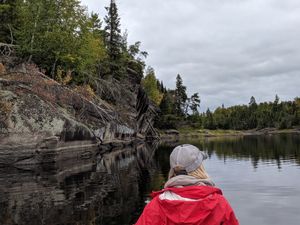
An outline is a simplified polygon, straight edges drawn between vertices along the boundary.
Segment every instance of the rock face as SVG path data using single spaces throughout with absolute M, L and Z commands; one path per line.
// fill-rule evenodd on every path
M 62 85 L 40 73 L 36 68 L 26 69 L 26 73 L 14 72 L 5 72 L 0 75 L 0 164 L 28 164 L 54 161 L 58 158 L 81 157 L 82 154 L 86 154 L 84 150 L 86 146 L 97 149 L 109 144 L 113 146 L 131 142 L 137 139 L 144 139 L 158 136 L 152 126 L 155 110 L 139 85 L 122 84 L 117 81 L 98 81 L 96 94 L 89 98 L 79 94 L 71 88 Z M 110 102 L 103 100 L 103 93 Z

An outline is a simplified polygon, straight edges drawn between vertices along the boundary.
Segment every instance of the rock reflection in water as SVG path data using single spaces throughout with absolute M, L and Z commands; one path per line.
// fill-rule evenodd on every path
M 57 162 L 56 164 L 46 165 L 33 171 L 26 171 L 13 168 L 0 168 L 0 224 L 11 225 L 39 225 L 43 224 L 47 225 L 64 224 L 72 225 L 103 224 L 132 224 L 138 216 L 143 206 L 143 200 L 146 190 L 143 181 L 151 176 L 157 170 L 156 163 L 152 160 L 156 148 L 155 144 L 148 144 L 117 150 L 97 157 L 97 159 L 81 159 L 75 162 Z

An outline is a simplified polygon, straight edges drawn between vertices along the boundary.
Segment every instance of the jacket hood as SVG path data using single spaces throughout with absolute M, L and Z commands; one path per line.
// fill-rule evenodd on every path
M 166 182 L 164 186 L 165 188 L 172 187 L 192 186 L 215 186 L 214 182 L 213 182 L 209 179 L 199 179 L 192 176 L 186 175 L 179 175 L 170 179 Z
M 222 195 L 222 191 L 218 188 L 211 186 L 188 186 L 184 187 L 169 187 L 156 192 L 152 192 L 151 196 L 154 198 L 159 195 L 166 191 L 170 191 L 175 193 L 176 194 L 181 196 L 181 197 L 193 199 L 197 200 L 199 199 L 203 199 L 209 196 L 209 195 L 216 194 Z

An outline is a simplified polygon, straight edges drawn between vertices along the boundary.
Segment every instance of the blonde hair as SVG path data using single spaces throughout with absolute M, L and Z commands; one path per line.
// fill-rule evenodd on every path
M 202 163 L 197 169 L 191 172 L 187 173 L 187 175 L 192 176 L 198 179 L 208 179 L 210 178 L 205 169 Z M 172 168 L 170 169 L 168 179 L 169 179 L 176 176 L 180 171 L 184 170 L 184 168 L 179 166 L 176 167 L 172 169 Z
M 199 179 L 208 179 L 210 178 L 203 165 L 202 163 L 197 169 L 187 174 L 189 175 Z

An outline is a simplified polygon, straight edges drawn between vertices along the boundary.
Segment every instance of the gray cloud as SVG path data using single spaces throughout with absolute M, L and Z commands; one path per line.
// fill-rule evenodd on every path
M 170 88 L 175 87 L 175 78 L 178 73 L 182 75 L 185 84 L 188 88 L 189 94 L 199 91 L 202 101 L 202 110 L 219 106 L 223 103 L 227 106 L 238 104 L 247 104 L 252 94 L 259 101 L 272 101 L 276 93 L 284 100 L 290 100 L 300 95 L 299 87 L 300 81 L 300 47 L 299 43 L 300 37 L 300 0 L 292 0 L 196 0 L 117 0 L 123 28 L 127 28 L 129 33 L 129 41 L 134 42 L 138 40 L 142 42 L 142 48 L 149 52 L 147 63 L 155 68 L 158 77 Z M 102 17 L 105 13 L 104 6 L 108 5 L 109 1 L 83 0 L 83 4 L 87 5 L 89 10 L 99 12 Z

